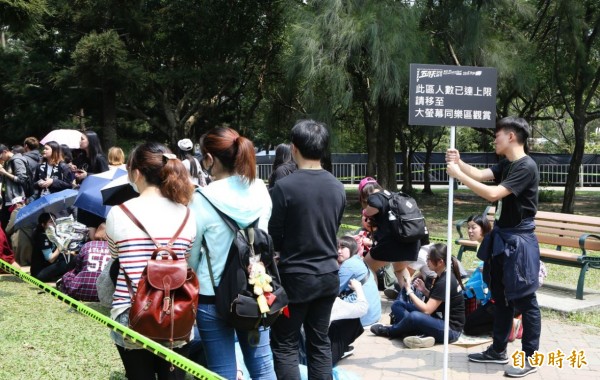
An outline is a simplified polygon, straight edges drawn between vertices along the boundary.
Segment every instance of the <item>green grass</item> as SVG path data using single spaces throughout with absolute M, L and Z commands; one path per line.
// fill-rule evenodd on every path
M 109 336 L 109 329 L 90 318 L 74 311 L 70 307 L 37 288 L 11 276 L 0 276 L 0 345 L 2 352 L 0 363 L 0 379 L 124 379 L 124 369 L 116 349 Z M 427 219 L 432 236 L 445 238 L 447 227 L 447 192 L 436 190 L 432 197 L 419 194 L 415 196 Z M 468 191 L 455 191 L 454 208 L 454 220 L 462 219 L 472 214 L 482 212 L 487 203 Z M 596 311 L 566 315 L 544 310 L 544 318 L 566 320 L 572 323 L 600 326 L 600 312 Z M 583 192 L 577 194 L 576 211 L 590 215 L 600 215 L 600 193 Z M 549 265 L 549 281 L 575 287 L 578 271 L 574 268 Z M 360 226 L 360 210 L 355 189 L 347 191 L 348 203 L 343 222 L 350 225 Z M 591 269 L 586 277 L 586 289 L 600 289 L 600 271 Z M 476 260 L 473 252 L 466 254 L 463 260 L 468 269 L 474 267 Z M 539 209 L 556 211 L 560 210 L 560 203 L 541 203 Z M 99 309 L 92 302 L 87 305 Z M 561 192 L 555 198 L 563 197 Z M 454 239 L 457 234 L 453 228 Z M 339 233 L 350 231 L 346 229 Z
M 2 360 L 0 360 L 0 379 L 110 379 L 114 380 L 125 379 L 123 367 L 117 351 L 109 336 L 109 330 L 90 318 L 78 313 L 67 305 L 43 292 L 40 295 L 40 289 L 26 283 L 15 277 L 9 276 L 0 276 L 0 347 L 2 347 Z

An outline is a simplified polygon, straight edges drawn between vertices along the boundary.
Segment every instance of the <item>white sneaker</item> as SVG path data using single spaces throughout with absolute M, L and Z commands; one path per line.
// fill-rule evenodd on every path
M 409 336 L 404 338 L 403 342 L 406 347 L 411 349 L 418 348 L 427 348 L 435 346 L 435 338 L 428 336 Z

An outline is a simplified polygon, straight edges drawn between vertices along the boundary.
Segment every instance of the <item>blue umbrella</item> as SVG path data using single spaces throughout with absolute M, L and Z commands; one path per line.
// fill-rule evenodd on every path
M 66 189 L 59 192 L 47 194 L 37 199 L 19 210 L 15 220 L 15 229 L 36 225 L 39 215 L 45 212 L 56 214 L 64 210 L 73 205 L 78 194 L 78 191 L 70 189 Z
M 80 209 L 82 209 L 105 219 L 110 209 L 110 206 L 106 206 L 103 202 L 101 191 L 102 188 L 114 179 L 127 174 L 127 171 L 120 169 L 113 170 L 115 169 L 101 173 L 87 176 L 80 186 L 79 193 L 75 201 L 74 205 Z

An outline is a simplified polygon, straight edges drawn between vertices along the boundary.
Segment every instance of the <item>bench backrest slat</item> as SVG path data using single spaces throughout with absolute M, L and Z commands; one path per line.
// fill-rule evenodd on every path
M 579 237 L 585 233 L 600 234 L 600 217 L 586 216 L 543 211 L 538 211 L 535 218 L 536 228 L 535 232 L 539 243 L 566 247 L 579 248 Z M 600 251 L 600 240 L 596 239 L 587 239 L 585 249 L 596 251 Z M 487 208 L 486 216 L 493 226 L 495 212 L 495 207 L 491 206 Z

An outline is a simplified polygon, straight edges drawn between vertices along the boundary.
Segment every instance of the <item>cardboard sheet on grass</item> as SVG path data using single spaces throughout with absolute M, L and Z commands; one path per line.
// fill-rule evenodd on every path
M 460 338 L 455 342 L 451 344 L 466 347 L 470 347 L 484 344 L 492 342 L 493 338 L 489 335 L 481 336 L 473 336 L 461 334 Z

